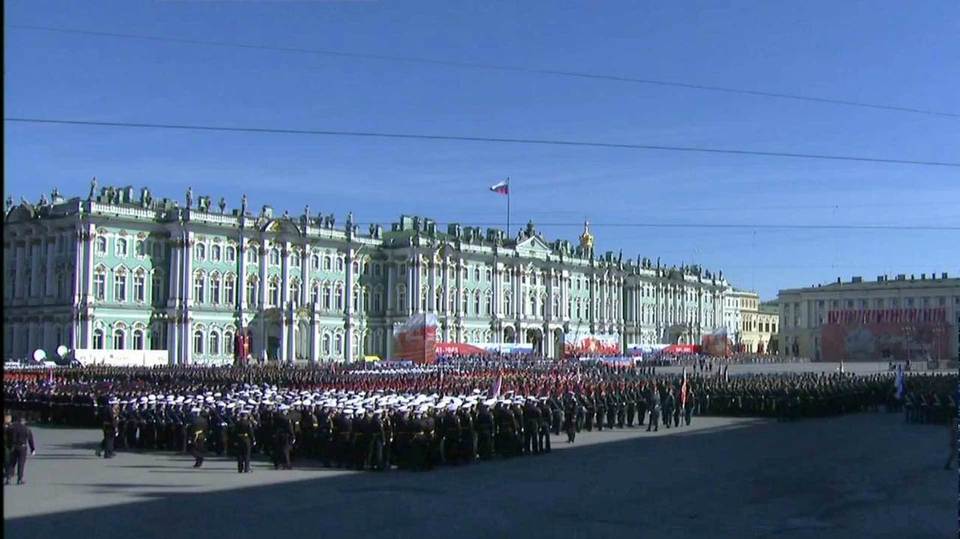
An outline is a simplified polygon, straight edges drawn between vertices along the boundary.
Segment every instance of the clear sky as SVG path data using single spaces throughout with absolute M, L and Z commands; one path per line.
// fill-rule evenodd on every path
M 953 1 L 660 2 L 236 1 L 75 2 L 5 1 L 5 115 L 86 120 L 397 132 L 677 145 L 940 161 L 960 161 L 960 118 L 889 111 L 609 81 L 309 54 L 67 34 L 10 28 L 28 25 L 519 66 L 685 82 L 960 113 L 960 7 Z M 254 209 L 266 204 L 298 214 L 308 202 L 313 213 L 354 213 L 359 222 L 394 222 L 402 212 L 468 224 L 504 222 L 504 198 L 486 190 L 499 179 L 511 177 L 513 229 L 528 221 L 559 224 L 540 227 L 548 239 L 577 237 L 585 217 L 596 223 L 597 248 L 674 263 L 698 263 L 769 299 L 780 289 L 885 273 L 960 272 L 960 232 L 609 227 L 610 223 L 901 225 L 960 225 L 960 168 L 592 148 L 16 124 L 5 121 L 5 192 L 34 201 L 56 186 L 67 195 L 85 195 L 93 175 L 104 185 L 149 186 L 157 196 L 182 198 L 188 185 L 198 195 L 225 196 L 233 207 L 246 192 Z

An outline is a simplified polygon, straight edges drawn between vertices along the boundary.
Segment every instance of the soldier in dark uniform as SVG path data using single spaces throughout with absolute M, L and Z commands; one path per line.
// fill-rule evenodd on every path
M 386 437 L 384 429 L 383 414 L 384 410 L 377 410 L 367 422 L 367 430 L 369 438 L 368 451 L 365 461 L 365 465 L 374 470 L 381 471 L 385 471 L 387 466 L 385 459 L 385 441 Z
M 695 406 L 696 398 L 696 394 L 692 387 L 688 387 L 687 394 L 686 402 L 684 408 L 684 419 L 686 426 L 689 426 L 691 423 L 692 414 Z
M 493 414 L 486 403 L 480 406 L 477 414 L 476 425 L 479 457 L 483 460 L 489 460 L 494 455 L 495 449 L 494 443 L 495 433 L 495 426 Z
M 294 432 L 292 422 L 285 412 L 287 409 L 286 405 L 282 405 L 279 412 L 274 417 L 274 433 L 275 449 L 273 461 L 275 470 L 281 468 L 288 470 L 292 469 L 290 458 L 290 454 L 294 438 Z
M 551 418 L 552 414 L 546 398 L 543 398 L 539 404 L 540 412 L 540 417 L 538 433 L 538 445 L 540 453 L 548 453 L 552 451 L 550 436 Z
M 12 416 L 8 413 L 4 413 L 3 436 L 3 462 L 2 464 L 5 484 L 8 483 L 9 479 L 7 467 L 10 461 L 13 447 L 12 440 L 12 426 L 13 428 Z M 10 408 L 10 402 L 5 402 L 6 407 Z
M 318 421 L 313 409 L 309 405 L 305 405 L 305 409 L 301 411 L 300 427 L 301 431 L 300 442 L 298 445 L 298 456 L 303 456 L 314 459 L 317 455 L 316 440 Z
M 574 443 L 577 432 L 577 427 L 576 423 L 578 403 L 574 395 L 569 395 L 565 402 L 566 407 L 565 411 L 563 429 L 566 434 L 568 439 L 568 443 Z
M 595 413 L 595 402 L 593 396 L 588 394 L 583 397 L 583 405 L 580 411 L 583 415 L 583 427 L 587 432 L 592 432 Z
M 194 469 L 202 466 L 204 460 L 205 444 L 205 439 L 209 425 L 207 420 L 202 414 L 200 408 L 193 408 L 191 421 L 189 429 L 190 453 L 195 459 Z
M 647 428 L 647 432 L 653 431 L 657 431 L 659 427 L 659 417 L 661 412 L 660 395 L 659 390 L 655 383 L 648 389 L 647 404 L 647 408 L 650 414 Z
M 524 413 L 524 421 L 523 426 L 524 430 L 523 439 L 523 452 L 527 454 L 541 453 L 542 449 L 539 442 L 539 426 L 541 418 L 540 411 L 534 402 L 528 401 L 525 406 Z
M 629 388 L 625 393 L 626 425 L 632 429 L 637 411 L 636 402 L 636 394 L 634 388 Z
M 478 435 L 476 429 L 473 413 L 466 405 L 457 411 L 460 427 L 460 441 L 458 449 L 461 461 L 467 463 L 471 463 L 478 459 Z
M 677 428 L 680 426 L 680 419 L 683 405 L 680 401 L 679 394 L 674 398 L 673 416 L 672 418 L 674 427 Z M 671 393 L 673 391 L 671 388 Z
M 24 484 L 23 478 L 26 466 L 28 446 L 31 455 L 35 453 L 35 445 L 33 436 L 31 431 L 26 425 L 26 419 L 22 415 L 9 429 L 11 453 L 9 458 L 5 464 L 5 484 L 9 484 L 9 480 L 13 473 L 14 466 L 17 471 L 17 485 Z
M 330 467 L 334 456 L 333 449 L 333 438 L 334 428 L 332 416 L 332 412 L 328 410 L 323 410 L 319 415 L 316 429 L 317 435 L 317 455 L 323 466 Z
M 675 401 L 673 394 L 672 388 L 669 388 L 665 393 L 661 403 L 662 409 L 662 419 L 665 427 L 670 429 L 673 418 L 672 416 L 674 411 Z
M 353 427 L 352 414 L 352 410 L 349 415 L 346 411 L 342 411 L 336 415 L 334 422 L 334 451 L 333 460 L 336 467 L 344 467 L 348 465 L 350 452 L 350 444 L 352 440 L 352 431 Z
M 250 420 L 250 415 L 247 409 L 241 410 L 239 418 L 234 426 L 234 438 L 236 446 L 238 473 L 251 473 L 250 463 L 252 448 L 256 444 L 256 440 L 254 430 Z
M 113 458 L 114 454 L 114 444 L 119 429 L 115 406 L 115 401 L 111 400 L 103 410 L 102 427 L 103 439 L 99 449 L 95 452 L 99 458 L 102 449 L 104 458 Z

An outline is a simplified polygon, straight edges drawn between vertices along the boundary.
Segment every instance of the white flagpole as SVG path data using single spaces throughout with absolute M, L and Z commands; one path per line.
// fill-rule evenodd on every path
M 510 182 L 509 176 L 506 180 L 507 188 L 507 210 L 506 227 L 507 239 L 509 239 L 511 234 L 510 229 L 510 199 L 511 195 Z

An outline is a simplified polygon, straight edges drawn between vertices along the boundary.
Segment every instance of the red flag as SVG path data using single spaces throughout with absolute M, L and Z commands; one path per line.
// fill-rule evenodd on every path
M 502 386 L 502 374 L 500 374 L 495 381 L 492 386 L 489 393 L 489 398 L 499 398 Z

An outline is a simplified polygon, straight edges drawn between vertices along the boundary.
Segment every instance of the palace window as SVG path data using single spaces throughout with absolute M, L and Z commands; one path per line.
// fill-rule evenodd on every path
M 203 354 L 203 348 L 204 342 L 202 330 L 199 329 L 194 332 L 193 345 L 193 354 Z
M 379 291 L 374 294 L 373 301 L 373 308 L 374 312 L 378 313 L 382 312 L 382 295 Z
M 360 308 L 360 295 L 359 290 L 355 288 L 352 292 L 352 308 L 354 312 L 359 312 Z
M 485 301 L 485 313 L 488 317 L 492 315 L 492 295 L 488 293 L 486 296 Z
M 318 283 L 314 282 L 314 283 L 311 289 L 311 303 L 315 304 L 319 304 L 320 300 L 320 287 Z
M 298 269 L 301 265 L 301 256 L 299 252 L 300 251 L 293 251 L 293 252 L 290 258 L 292 267 L 298 267 Z
M 273 307 L 277 307 L 280 303 L 279 284 L 279 280 L 275 277 L 269 280 L 268 287 L 268 305 Z
M 231 357 L 234 353 L 234 333 L 229 330 L 225 330 L 223 338 L 223 342 L 224 354 Z
M 474 299 L 474 312 L 476 315 L 480 315 L 481 311 L 481 295 L 479 291 L 478 290 L 475 294 Z
M 95 249 L 96 253 L 101 255 L 106 254 L 107 248 L 107 241 L 105 237 L 99 236 L 101 237 L 97 237 L 95 244 Z
M 220 355 L 220 341 L 219 334 L 215 330 L 211 330 L 209 334 L 209 342 L 208 355 Z
M 228 305 L 234 305 L 236 301 L 235 291 L 236 287 L 235 277 L 232 275 L 227 275 L 224 280 L 224 302 Z
M 215 305 L 220 304 L 221 280 L 219 273 L 211 275 L 210 290 L 210 302 Z
M 358 275 L 360 273 L 360 269 L 359 262 L 355 261 L 353 261 L 352 266 L 352 272 L 354 276 Z
M 137 328 L 132 332 L 133 340 L 133 349 L 138 350 L 144 350 L 144 333 L 142 329 Z
M 113 336 L 112 348 L 116 350 L 121 350 L 125 349 L 125 337 L 124 330 L 119 327 L 114 329 Z
M 258 249 L 255 245 L 247 248 L 246 251 L 247 262 L 251 264 L 258 264 L 259 256 Z
M 105 348 L 104 343 L 104 331 L 100 328 L 96 328 L 93 333 L 93 349 L 103 350 Z
M 397 309 L 402 312 L 406 310 L 406 292 L 405 288 L 401 287 L 397 289 Z
M 331 352 L 331 338 L 329 334 L 324 334 L 322 340 L 322 350 L 324 354 L 329 356 Z
M 213 244 L 211 248 L 211 260 L 214 262 L 220 262 L 222 253 L 222 248 L 217 244 Z
M 225 250 L 225 260 L 228 262 L 235 262 L 236 258 L 236 247 L 228 245 Z
M 114 277 L 114 302 L 126 302 L 126 284 L 127 278 L 126 271 L 121 268 L 116 271 Z
M 481 270 L 479 266 L 475 266 L 474 271 L 474 280 L 478 282 L 480 281 L 481 277 Z
M 335 336 L 335 342 L 336 354 L 341 357 L 343 353 L 343 337 L 340 333 Z
M 335 290 L 335 307 L 337 311 L 344 311 L 344 291 L 341 286 L 337 286 Z
M 441 312 L 443 303 L 443 298 L 441 290 L 437 289 L 435 293 L 435 303 L 434 301 L 435 312 Z
M 205 280 L 205 276 L 201 271 L 195 275 L 194 282 L 194 301 L 197 303 L 204 303 Z
M 194 250 L 194 254 L 195 258 L 199 261 L 204 261 L 206 257 L 206 247 L 204 243 L 196 242 Z
M 492 282 L 492 272 L 490 269 L 486 269 L 485 272 L 485 281 L 488 282 Z
M 274 247 L 270 249 L 269 254 L 269 263 L 274 266 L 280 266 L 280 254 L 278 249 Z
M 320 256 L 316 254 L 312 254 L 314 255 L 311 255 L 311 269 L 316 271 L 320 269 Z
M 146 255 L 145 244 L 144 240 L 137 239 L 135 242 L 135 252 L 136 256 L 140 257 L 144 257 Z
M 289 298 L 290 300 L 298 304 L 300 300 L 300 296 L 301 288 L 299 279 L 294 279 L 290 281 L 289 291 L 290 296 Z
M 344 270 L 344 258 L 338 256 L 336 266 L 337 272 L 342 273 Z
M 145 273 L 141 270 L 137 270 L 134 274 L 133 282 L 134 300 L 139 303 L 143 303 L 145 299 Z
M 461 298 L 461 304 L 462 314 L 466 315 L 469 314 L 469 301 L 468 292 L 464 291 Z
M 324 286 L 323 299 L 323 308 L 326 310 L 330 310 L 332 307 L 332 292 L 333 294 L 332 288 L 328 285 Z
M 326 271 L 330 271 L 332 267 L 331 263 L 332 265 L 331 257 L 327 255 L 323 257 L 323 269 Z
M 163 277 L 161 273 L 157 272 L 152 276 L 151 298 L 151 302 L 154 304 L 158 304 L 161 300 L 162 294 L 162 289 Z
M 249 306 L 253 307 L 257 306 L 258 302 L 258 283 L 256 277 L 250 276 L 246 283 L 246 300 Z

